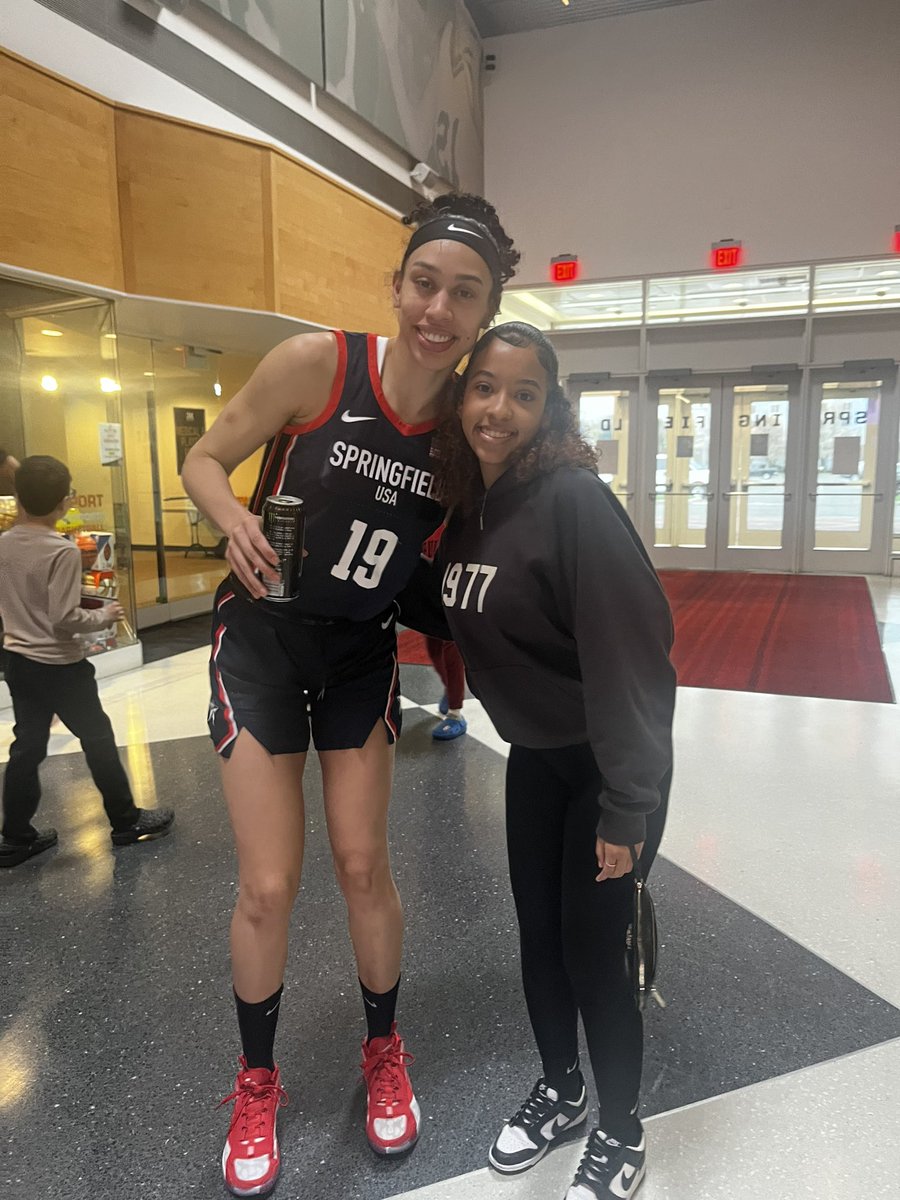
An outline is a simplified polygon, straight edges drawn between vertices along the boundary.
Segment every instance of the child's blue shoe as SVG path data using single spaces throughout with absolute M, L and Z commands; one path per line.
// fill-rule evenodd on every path
M 467 729 L 467 723 L 464 717 L 450 717 L 448 716 L 435 727 L 432 731 L 432 737 L 437 740 L 452 740 L 466 733 Z

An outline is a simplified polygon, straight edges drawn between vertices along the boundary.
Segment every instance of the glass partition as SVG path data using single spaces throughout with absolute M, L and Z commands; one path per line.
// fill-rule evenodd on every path
M 139 625 L 143 626 L 208 610 L 212 595 L 226 572 L 223 533 L 203 517 L 185 493 L 180 474 L 186 452 L 211 425 L 228 400 L 246 383 L 258 362 L 256 357 L 124 335 L 120 341 L 126 449 L 129 463 L 128 494 L 134 549 L 134 576 Z M 246 505 L 255 482 L 262 450 L 237 467 L 230 480 L 236 495 Z
M 73 479 L 74 500 L 57 528 L 80 546 L 83 569 L 83 603 L 90 608 L 115 597 L 126 610 L 127 620 L 108 632 L 97 632 L 85 644 L 89 654 L 99 654 L 136 641 L 130 533 L 127 513 L 121 401 L 115 330 L 111 305 L 88 298 L 57 296 L 45 303 L 32 286 L 4 280 L 0 286 L 3 308 L 0 318 L 0 423 L 5 449 L 19 459 L 32 454 L 48 454 L 67 463 Z

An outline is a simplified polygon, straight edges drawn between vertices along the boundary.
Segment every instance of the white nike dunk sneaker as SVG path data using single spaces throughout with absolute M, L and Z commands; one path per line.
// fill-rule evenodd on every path
M 603 1130 L 598 1128 L 593 1131 L 588 1139 L 583 1157 L 572 1184 L 566 1193 L 565 1200 L 631 1200 L 644 1178 L 646 1169 L 646 1144 L 642 1130 L 638 1145 L 626 1145 L 606 1134 Z
M 579 1097 L 573 1102 L 561 1100 L 557 1092 L 540 1079 L 521 1108 L 504 1126 L 489 1151 L 489 1162 L 494 1169 L 504 1174 L 514 1174 L 527 1170 L 541 1160 L 550 1148 L 569 1138 L 584 1123 L 587 1113 L 587 1099 L 583 1078 Z

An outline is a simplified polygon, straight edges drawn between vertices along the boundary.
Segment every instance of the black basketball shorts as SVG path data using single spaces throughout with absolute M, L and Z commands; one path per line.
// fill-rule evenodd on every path
M 210 735 L 218 753 L 228 758 L 243 727 L 272 754 L 307 752 L 311 738 L 318 751 L 361 748 L 380 719 L 392 744 L 400 735 L 401 719 L 394 608 L 362 623 L 344 620 L 329 622 L 299 616 L 292 606 L 245 599 L 229 577 L 220 586 L 215 596 L 210 663 L 211 699 L 208 716 Z

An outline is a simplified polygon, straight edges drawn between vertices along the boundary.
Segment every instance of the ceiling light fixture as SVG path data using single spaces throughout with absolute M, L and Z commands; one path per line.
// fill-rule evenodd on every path
M 41 333 L 45 336 L 55 337 L 59 337 L 63 336 L 63 332 L 58 330 L 46 328 L 41 330 Z
M 114 393 L 121 390 L 121 385 L 115 380 L 108 377 L 101 377 L 100 382 L 100 388 L 103 393 Z
M 48 392 L 54 392 L 58 390 L 58 382 L 54 376 L 48 374 L 41 377 L 41 387 Z

